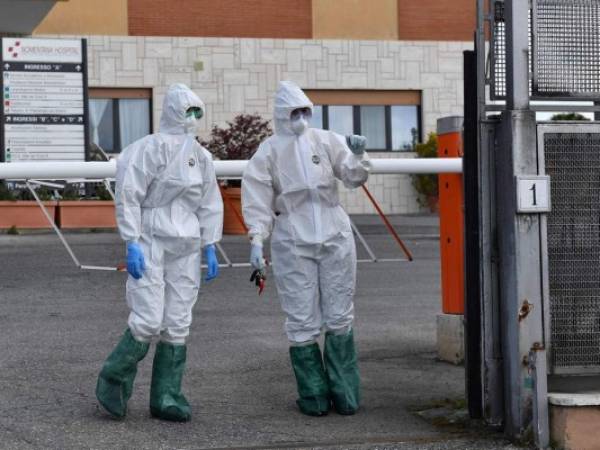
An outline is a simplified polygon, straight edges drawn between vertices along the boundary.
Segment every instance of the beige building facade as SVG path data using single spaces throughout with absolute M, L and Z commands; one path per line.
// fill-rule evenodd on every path
M 357 90 L 362 93 L 387 91 L 390 98 L 396 92 L 410 104 L 420 97 L 421 136 L 434 131 L 438 117 L 463 114 L 462 51 L 471 47 L 469 43 L 457 42 L 252 39 L 100 36 L 88 36 L 89 87 L 95 88 L 96 96 L 101 95 L 103 88 L 111 96 L 110 89 L 146 88 L 151 98 L 152 122 L 156 130 L 161 110 L 162 99 L 169 85 L 178 82 L 187 84 L 205 100 L 207 110 L 202 135 L 207 136 L 213 124 L 222 125 L 239 113 L 258 113 L 269 120 L 272 116 L 273 98 L 279 80 L 290 79 L 311 92 L 336 93 L 351 98 Z M 417 213 L 420 209 L 408 175 L 376 176 L 370 178 L 368 186 L 387 213 Z M 349 213 L 374 213 L 373 208 L 361 192 L 349 193 L 342 191 L 342 202 Z M 369 151 L 371 157 L 415 157 L 411 151 Z
M 218 0 L 188 0 L 175 9 L 169 0 L 59 0 L 31 34 L 50 37 L 73 36 L 88 38 L 91 139 L 110 153 L 117 153 L 133 139 L 157 129 L 163 95 L 171 82 L 187 83 L 208 105 L 202 135 L 207 136 L 213 124 L 222 126 L 240 113 L 257 113 L 267 119 L 271 119 L 273 96 L 279 80 L 292 79 L 308 92 L 316 106 L 313 126 L 331 129 L 344 134 L 360 133 L 368 136 L 370 157 L 412 158 L 415 143 L 425 140 L 440 117 L 463 114 L 462 52 L 471 47 L 474 13 L 470 0 Z M 376 176 L 370 178 L 368 186 L 386 213 L 405 214 L 423 211 L 408 175 Z M 350 193 L 341 189 L 342 201 L 349 213 L 375 213 L 362 191 Z M 457 13 L 453 16 L 446 14 L 451 7 Z

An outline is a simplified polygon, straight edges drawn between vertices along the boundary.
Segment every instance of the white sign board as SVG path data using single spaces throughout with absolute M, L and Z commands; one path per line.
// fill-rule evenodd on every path
M 550 212 L 551 208 L 550 197 L 550 176 L 529 175 L 517 177 L 517 213 L 543 213 Z
M 66 39 L 62 40 L 54 39 L 20 38 L 4 38 L 2 41 L 3 61 L 7 62 L 11 61 L 20 62 L 18 61 L 49 63 L 83 63 L 82 43 L 80 39 Z
M 2 38 L 2 55 L 0 62 L 2 96 L 2 106 L 0 113 L 2 128 L 0 146 L 6 162 L 21 161 L 84 161 L 87 138 L 86 90 L 87 86 L 84 41 L 80 40 L 39 39 L 33 38 Z

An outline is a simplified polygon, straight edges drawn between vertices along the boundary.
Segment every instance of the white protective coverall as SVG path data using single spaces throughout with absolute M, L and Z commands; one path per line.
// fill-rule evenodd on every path
M 280 83 L 275 99 L 274 116 L 275 134 L 264 141 L 250 161 L 243 175 L 242 190 L 242 204 L 244 219 L 249 229 L 249 237 L 259 236 L 265 240 L 272 232 L 271 253 L 275 282 L 283 309 L 287 316 L 285 328 L 289 340 L 293 343 L 309 342 L 317 338 L 323 327 L 328 331 L 343 332 L 351 327 L 354 316 L 353 298 L 356 274 L 356 248 L 348 216 L 339 203 L 336 179 L 341 180 L 347 188 L 357 188 L 368 179 L 369 165 L 366 153 L 357 157 L 349 149 L 343 136 L 331 131 L 309 128 L 298 136 L 291 129 L 290 113 L 295 109 L 314 107 L 298 85 L 285 81 Z
M 146 136 L 127 147 L 118 158 L 116 186 L 116 215 L 120 235 L 126 242 L 135 241 L 141 246 L 145 259 L 146 269 L 141 279 L 128 278 L 126 288 L 127 303 L 131 311 L 128 322 L 132 335 L 143 343 L 160 334 L 162 340 L 174 344 L 184 344 L 192 318 L 192 308 L 197 299 L 201 275 L 201 248 L 220 240 L 222 235 L 223 205 L 210 153 L 195 140 L 195 136 L 186 129 L 186 110 L 191 107 L 205 108 L 202 102 L 186 85 L 175 84 L 166 92 L 158 133 Z

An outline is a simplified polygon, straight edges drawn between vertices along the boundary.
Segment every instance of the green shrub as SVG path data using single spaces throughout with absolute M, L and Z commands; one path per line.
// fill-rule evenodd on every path
M 70 185 L 65 186 L 65 187 L 60 194 L 61 194 L 61 200 L 70 201 L 75 200 L 79 200 L 81 196 L 80 197 L 79 189 L 78 185 L 68 184 Z
M 8 187 L 4 181 L 0 181 L 0 201 L 15 201 L 16 199 L 13 193 Z
M 562 113 L 553 115 L 551 118 L 552 121 L 587 121 L 591 120 L 579 113 L 575 113 L 571 112 L 573 113 Z
M 412 183 L 418 195 L 417 200 L 420 206 L 429 206 L 429 198 L 434 197 L 438 197 L 438 174 L 416 174 L 411 176 L 412 178 Z M 426 142 L 417 144 L 415 146 L 415 150 L 418 158 L 432 158 L 437 157 L 437 137 L 436 133 L 430 133 Z
M 29 201 L 34 201 L 35 198 L 28 188 L 24 186 L 14 190 L 14 195 L 16 200 Z M 48 201 L 53 199 L 53 192 L 48 188 L 44 186 L 39 186 L 38 188 L 34 187 L 35 192 L 41 201 Z

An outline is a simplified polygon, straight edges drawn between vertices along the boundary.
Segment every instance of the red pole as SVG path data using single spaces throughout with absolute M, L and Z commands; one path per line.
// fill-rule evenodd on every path
M 237 219 L 247 234 L 248 230 L 248 229 L 240 213 L 238 212 L 233 203 L 229 197 L 226 191 L 226 187 L 221 189 L 222 196 L 230 209 L 233 211 Z
M 389 231 L 392 235 L 403 251 L 407 257 L 409 261 L 413 261 L 413 257 L 411 253 L 405 245 L 381 209 L 378 204 L 365 185 L 361 185 L 364 191 L 373 205 Z

